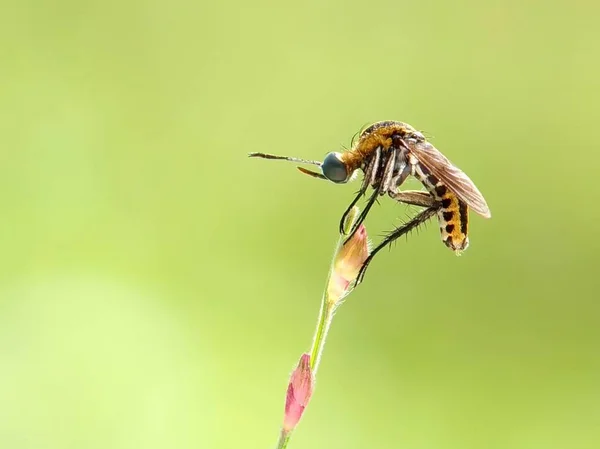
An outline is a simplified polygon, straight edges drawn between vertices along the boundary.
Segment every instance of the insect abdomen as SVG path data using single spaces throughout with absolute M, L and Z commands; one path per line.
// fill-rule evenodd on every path
M 467 248 L 469 244 L 468 233 L 468 206 L 462 201 L 441 182 L 424 167 L 420 164 L 415 164 L 414 175 L 420 180 L 435 199 L 441 203 L 441 207 L 437 214 L 440 227 L 441 237 L 445 245 L 454 251 L 459 254 Z
M 440 230 L 443 242 L 452 250 L 459 254 L 467 248 L 469 244 L 468 233 L 468 208 L 466 204 L 458 199 L 455 194 L 449 193 L 442 200 L 442 207 L 437 213 L 440 226 Z

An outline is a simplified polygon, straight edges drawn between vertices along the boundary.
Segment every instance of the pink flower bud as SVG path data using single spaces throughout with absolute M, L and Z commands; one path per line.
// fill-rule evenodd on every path
M 331 300 L 336 300 L 342 298 L 347 294 L 347 290 L 357 277 L 363 264 L 369 255 L 369 246 L 366 228 L 361 224 L 350 240 L 343 244 L 335 258 L 328 288 L 328 295 Z
M 314 381 L 312 371 L 310 365 L 310 354 L 303 354 L 300 359 L 298 365 L 291 376 L 287 391 L 285 407 L 285 413 L 283 425 L 283 430 L 288 433 L 295 428 L 299 421 L 309 401 L 312 394 Z

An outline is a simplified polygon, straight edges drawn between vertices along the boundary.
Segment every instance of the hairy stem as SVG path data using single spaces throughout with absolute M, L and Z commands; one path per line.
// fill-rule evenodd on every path
M 316 329 L 313 339 L 312 347 L 310 352 L 311 356 L 310 363 L 313 374 L 316 374 L 317 369 L 323 352 L 326 339 L 333 318 L 334 306 L 332 302 L 327 300 L 327 295 L 325 294 L 322 302 Z
M 282 429 L 280 435 L 276 448 L 277 449 L 284 449 L 286 448 L 291 437 L 291 432 L 286 432 L 286 431 Z

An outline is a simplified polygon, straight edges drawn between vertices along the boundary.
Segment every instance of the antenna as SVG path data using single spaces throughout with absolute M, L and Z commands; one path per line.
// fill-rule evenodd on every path
M 260 158 L 278 160 L 283 160 L 298 163 L 302 163 L 307 164 L 316 165 L 320 167 L 323 164 L 319 161 L 314 161 L 297 158 L 294 157 L 280 156 L 264 153 L 254 152 L 248 154 L 249 157 L 253 157 Z

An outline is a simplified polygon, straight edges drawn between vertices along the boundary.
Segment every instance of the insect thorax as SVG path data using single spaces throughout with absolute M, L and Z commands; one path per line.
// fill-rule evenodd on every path
M 393 145 L 399 151 L 402 146 L 398 139 L 405 139 L 412 138 L 419 140 L 423 136 L 408 124 L 395 121 L 381 121 L 370 126 L 361 133 L 359 138 L 350 151 L 343 153 L 342 158 L 348 169 L 352 171 L 359 168 L 363 168 L 366 163 L 374 156 L 376 150 L 379 148 L 384 152 L 389 150 Z

